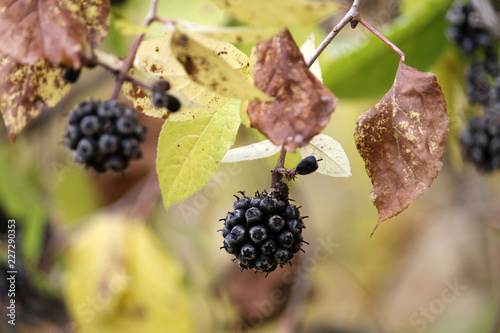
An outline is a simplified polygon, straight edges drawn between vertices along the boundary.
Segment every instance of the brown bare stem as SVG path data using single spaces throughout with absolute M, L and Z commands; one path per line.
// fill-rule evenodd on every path
M 332 30 L 315 51 L 313 55 L 307 60 L 306 64 L 310 67 L 319 56 L 326 48 L 341 30 L 353 19 L 359 17 L 359 9 L 363 0 L 354 0 L 352 5 L 350 9 L 340 21 Z
M 284 165 L 286 154 L 286 150 L 284 146 L 282 146 L 275 168 L 272 171 L 272 177 L 270 191 L 272 192 L 282 180 L 283 179 L 283 175 L 282 170 L 284 170 Z
M 365 21 L 362 17 L 358 17 L 357 20 L 371 32 L 388 45 L 398 54 L 403 62 L 405 61 L 405 54 L 394 44 L 390 41 L 373 27 L 369 22 Z
M 145 36 L 145 33 L 141 33 L 141 34 L 137 36 L 131 48 L 126 56 L 123 61 L 122 66 L 120 70 L 117 74 L 115 85 L 112 96 L 112 99 L 117 99 L 119 95 L 121 88 L 123 84 L 129 76 L 128 74 L 133 65 L 133 62 L 140 44 Z M 147 27 L 155 21 L 157 8 L 158 0 L 152 0 L 148 13 L 146 17 L 144 26 Z

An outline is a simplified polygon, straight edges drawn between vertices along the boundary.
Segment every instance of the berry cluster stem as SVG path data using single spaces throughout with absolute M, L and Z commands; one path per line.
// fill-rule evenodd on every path
M 332 30 L 322 42 L 311 57 L 307 60 L 306 64 L 310 67 L 319 56 L 326 48 L 341 30 L 352 20 L 359 16 L 359 9 L 363 1 L 364 0 L 354 0 L 352 5 L 348 12 L 344 16 L 340 21 Z
M 356 19 L 359 15 L 359 9 L 363 1 L 364 0 L 354 0 L 352 5 L 348 12 L 344 16 L 340 21 L 332 30 L 315 51 L 312 56 L 308 59 L 306 63 L 309 68 L 316 61 L 319 56 L 326 48 L 336 36 L 351 20 Z M 284 167 L 284 163 L 286 156 L 286 150 L 283 145 L 281 151 L 275 167 L 272 172 L 272 177 L 270 190 L 276 189 L 277 184 L 281 182 L 283 178 Z
M 133 65 L 133 62 L 140 44 L 145 36 L 145 33 L 140 33 L 136 38 L 131 48 L 128 53 L 124 59 L 121 67 L 116 78 L 114 90 L 112 95 L 112 99 L 117 99 L 119 95 L 122 86 L 125 81 L 129 78 L 128 74 Z M 148 13 L 146 17 L 144 26 L 147 27 L 154 22 L 157 16 L 156 15 L 158 0 L 152 0 Z
M 357 20 L 371 32 L 388 45 L 398 54 L 403 62 L 405 61 L 405 54 L 394 44 L 390 41 L 378 31 L 368 22 L 365 20 L 360 16 L 358 16 Z

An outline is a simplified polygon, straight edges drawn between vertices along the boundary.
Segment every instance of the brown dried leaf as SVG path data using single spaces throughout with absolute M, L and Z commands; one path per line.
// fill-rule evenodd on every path
M 257 45 L 257 61 L 255 67 L 255 85 L 269 95 L 275 97 L 274 101 L 269 102 L 255 101 L 250 102 L 247 111 L 251 122 L 251 126 L 256 128 L 265 135 L 276 145 L 284 144 L 287 150 L 293 151 L 298 147 L 303 147 L 328 124 L 331 114 L 334 110 L 338 100 L 332 92 L 321 83 L 309 69 L 306 64 L 303 56 L 288 30 L 286 30 L 267 41 Z
M 71 86 L 62 79 L 63 70 L 61 67 L 52 65 L 42 59 L 36 63 L 31 65 L 24 65 L 16 64 L 12 59 L 0 54 L 0 76 L 2 79 L 0 82 L 0 109 L 9 134 L 10 141 L 13 142 L 17 136 L 30 120 L 36 118 L 40 113 L 44 106 L 53 106 L 66 94 Z
M 358 150 L 365 162 L 367 172 L 373 182 L 373 189 L 370 196 L 379 212 L 379 219 L 374 231 L 384 221 L 398 214 L 408 207 L 410 203 L 425 192 L 441 169 L 443 156 L 445 151 L 445 140 L 449 125 L 444 96 L 435 76 L 431 73 L 423 73 L 405 64 L 401 61 L 393 85 L 388 92 L 373 108 L 362 115 L 357 122 L 357 127 L 354 135 Z
M 109 25 L 109 0 L 66 0 L 62 1 L 52 0 L 4 0 L 0 4 L 0 50 L 19 63 L 33 64 L 43 57 L 54 64 L 60 64 L 74 68 L 81 68 L 80 54 L 84 48 L 85 41 L 89 43 L 91 47 L 96 47 L 106 36 Z

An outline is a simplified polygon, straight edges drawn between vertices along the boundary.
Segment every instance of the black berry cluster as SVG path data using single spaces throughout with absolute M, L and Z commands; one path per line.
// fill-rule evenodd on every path
M 488 105 L 490 98 L 490 83 L 496 80 L 500 75 L 500 69 L 498 63 L 498 51 L 497 53 L 498 42 L 490 32 L 480 15 L 471 4 L 467 4 L 460 2 L 455 2 L 447 14 L 447 18 L 451 26 L 448 31 L 449 38 L 458 45 L 464 55 L 473 57 L 471 64 L 465 71 L 466 91 L 471 104 Z
M 296 253 L 302 249 L 302 244 L 306 243 L 302 237 L 302 229 L 305 228 L 303 221 L 304 217 L 300 216 L 299 207 L 289 203 L 288 199 L 272 197 L 265 193 L 256 193 L 255 197 L 246 197 L 242 191 L 243 197 L 236 200 L 233 205 L 234 210 L 228 213 L 224 219 L 224 225 L 221 231 L 224 238 L 222 247 L 238 261 L 239 266 L 243 269 L 253 269 L 268 273 L 273 271 L 278 267 L 290 263 Z
M 467 56 L 471 55 L 478 49 L 485 52 L 489 55 L 493 55 L 494 49 L 494 40 L 491 34 L 488 30 L 484 21 L 479 12 L 470 4 L 463 3 L 462 1 L 456 1 L 448 12 L 446 17 L 450 25 L 448 32 L 448 37 L 459 46 L 460 50 Z
M 146 128 L 138 122 L 136 111 L 121 104 L 114 100 L 110 100 L 103 102 L 89 100 L 79 104 L 69 115 L 69 124 L 64 139 L 65 145 L 70 149 L 75 151 L 75 160 L 99 173 L 103 173 L 109 170 L 116 172 L 120 172 L 126 169 L 130 160 L 142 158 L 142 152 L 139 144 L 146 138 Z
M 496 169 L 500 169 L 500 122 L 495 118 L 487 116 L 479 118 L 475 117 L 469 119 L 469 126 L 461 134 L 460 140 L 465 160 L 471 163 L 479 170 L 483 172 L 490 172 Z

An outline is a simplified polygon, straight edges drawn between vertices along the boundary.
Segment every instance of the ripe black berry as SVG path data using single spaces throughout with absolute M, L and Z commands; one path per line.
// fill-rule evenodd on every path
M 318 168 L 318 162 L 315 156 L 308 156 L 300 161 L 296 166 L 296 170 L 299 175 L 306 175 L 311 173 L 317 170 Z
M 300 216 L 299 208 L 289 203 L 287 187 L 286 195 L 276 194 L 272 196 L 266 193 L 261 194 L 257 193 L 255 197 L 246 197 L 242 191 L 243 197 L 236 200 L 233 205 L 234 210 L 229 212 L 226 216 L 223 228 L 221 229 L 224 239 L 222 248 L 233 255 L 242 269 L 255 269 L 267 273 L 274 271 L 277 267 L 290 263 L 296 253 L 301 250 L 303 241 L 302 232 L 304 225 Z
M 75 161 L 93 169 L 100 174 L 107 171 L 122 172 L 127 168 L 130 160 L 137 159 L 143 155 L 139 145 L 145 138 L 146 128 L 137 122 L 137 113 L 113 100 L 102 102 L 90 100 L 80 103 L 77 107 L 69 116 L 69 124 L 64 139 L 64 144 L 70 149 L 75 151 Z
M 174 112 L 178 111 L 180 109 L 181 105 L 180 101 L 175 97 L 171 95 L 166 94 L 161 90 L 154 90 L 152 96 L 152 101 L 154 106 L 161 108 L 167 108 L 169 111 Z
M 71 83 L 75 83 L 78 79 L 81 71 L 80 69 L 76 70 L 75 70 L 71 68 L 65 68 L 64 72 L 63 73 L 63 78 L 66 82 Z

